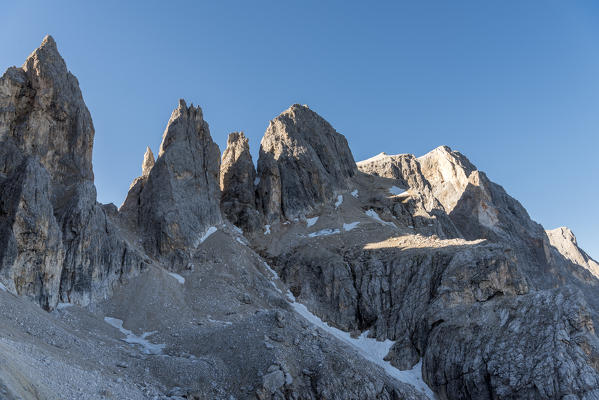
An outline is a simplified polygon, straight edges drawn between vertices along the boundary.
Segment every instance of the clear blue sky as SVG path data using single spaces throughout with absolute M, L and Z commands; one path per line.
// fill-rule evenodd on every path
M 525 206 L 533 218 L 548 228 L 566 225 L 573 229 L 581 246 L 599 259 L 599 169 L 597 153 L 599 145 L 599 3 L 595 1 L 441 1 L 341 2 L 303 1 L 130 2 L 112 1 L 91 2 L 41 1 L 3 3 L 0 19 L 0 68 L 21 64 L 47 33 L 53 35 L 70 70 L 77 76 L 95 124 L 94 165 L 99 201 L 121 204 L 131 181 L 138 175 L 146 144 L 157 151 L 164 127 L 179 97 L 202 106 L 214 139 L 223 151 L 228 132 L 245 130 L 255 155 L 269 120 L 293 103 L 307 104 L 331 122 L 348 140 L 357 161 L 381 152 L 423 154 L 442 143 L 462 152 Z

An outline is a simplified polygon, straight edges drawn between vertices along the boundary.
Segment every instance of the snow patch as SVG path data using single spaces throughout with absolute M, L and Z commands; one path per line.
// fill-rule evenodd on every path
M 260 177 L 256 177 L 254 180 L 254 186 L 257 186 L 260 182 Z
M 199 244 L 203 243 L 208 237 L 217 231 L 217 229 L 215 226 L 210 226 L 199 240 Z M 197 245 L 196 246 L 197 248 Z
M 354 222 L 347 224 L 344 223 L 343 225 L 343 229 L 346 231 L 350 231 L 357 227 L 357 224 L 358 226 L 360 222 L 358 221 L 355 222 Z
M 130 344 L 136 344 L 140 346 L 145 354 L 160 354 L 167 344 L 154 344 L 149 341 L 145 338 L 155 333 L 155 331 L 151 332 L 146 332 L 139 336 L 134 334 L 129 330 L 125 329 L 123 326 L 123 321 L 119 319 L 111 317 L 105 317 L 104 321 L 110 325 L 118 329 L 122 333 L 127 337 L 122 340 Z
M 367 215 L 378 222 L 384 225 L 393 226 L 391 227 L 396 227 L 394 223 L 382 220 L 378 214 L 377 212 L 372 209 L 370 209 L 365 212 L 366 214 Z
M 343 202 L 343 195 L 338 195 L 337 198 L 337 200 L 335 204 L 335 208 L 337 209 Z
M 311 226 L 315 225 L 319 218 L 318 216 L 315 217 L 306 219 L 306 223 L 307 227 L 311 227 Z
M 271 268 L 266 262 L 263 262 L 264 267 L 268 270 L 271 275 L 271 277 L 269 280 L 272 285 L 279 293 L 283 294 L 282 290 L 279 288 L 275 282 L 275 280 L 280 280 L 280 279 L 276 271 Z
M 359 193 L 357 189 L 356 189 L 352 191 L 351 194 L 354 198 L 358 198 L 359 197 Z
M 184 284 L 185 282 L 185 278 L 180 275 L 176 273 L 170 272 L 168 272 L 168 276 L 169 275 L 177 280 L 179 284 Z
M 7 289 L 6 286 L 0 282 L 0 290 L 5 291 L 6 293 Z
M 403 189 L 402 189 L 396 186 L 392 186 L 389 190 L 390 194 L 395 195 L 399 195 L 405 192 L 407 190 Z
M 341 232 L 339 231 L 341 230 L 337 229 L 327 228 L 329 229 L 325 229 L 315 232 L 311 233 L 307 236 L 312 237 L 327 236 L 337 234 Z
M 234 225 L 232 225 L 234 231 L 239 234 L 242 235 L 243 235 L 243 230 L 238 227 Z
M 57 305 L 56 309 L 58 310 L 62 310 L 73 306 L 73 304 L 71 303 L 67 303 L 59 302 Z
M 247 245 L 246 244 L 240 237 L 236 237 L 236 241 L 243 245 Z
M 394 342 L 390 340 L 378 341 L 374 338 L 367 338 L 368 332 L 365 332 L 357 338 L 352 338 L 349 333 L 330 326 L 313 314 L 301 303 L 295 302 L 291 305 L 296 311 L 311 323 L 327 332 L 343 342 L 351 346 L 364 358 L 382 367 L 388 375 L 402 382 L 410 384 L 431 399 L 435 399 L 435 395 L 423 380 L 421 371 L 422 361 L 417 364 L 410 370 L 402 371 L 392 366 L 390 362 L 384 360 Z
M 271 233 L 271 225 L 265 225 L 265 228 L 264 235 L 267 235 Z
M 209 317 L 206 319 L 210 322 L 214 323 L 218 323 L 226 325 L 232 325 L 233 323 L 229 321 L 225 321 L 215 320 Z

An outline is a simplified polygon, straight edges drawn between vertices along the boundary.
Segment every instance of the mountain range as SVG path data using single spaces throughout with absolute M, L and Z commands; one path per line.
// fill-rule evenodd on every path
M 599 340 L 593 326 L 599 322 L 599 264 L 578 247 L 574 234 L 566 227 L 547 231 L 530 218 L 523 206 L 457 151 L 443 145 L 422 156 L 384 153 L 356 163 L 346 138 L 308 106 L 295 104 L 271 120 L 262 140 L 256 164 L 243 132 L 231 132 L 223 154 L 213 140 L 201 108 L 180 99 L 166 125 L 158 155 L 140 148 L 141 175 L 133 181 L 121 207 L 97 202 L 92 161 L 94 126 L 75 76 L 69 72 L 52 36 L 47 36 L 21 67 L 9 67 L 0 82 L 0 399 L 599 399 Z

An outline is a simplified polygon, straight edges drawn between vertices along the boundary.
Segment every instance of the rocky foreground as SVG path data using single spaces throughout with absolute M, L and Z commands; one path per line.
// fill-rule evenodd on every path
M 142 175 L 133 181 L 122 207 L 97 203 L 91 158 L 95 129 L 75 77 L 69 72 L 50 35 L 20 68 L 10 67 L 0 81 L 0 399 L 599 399 L 599 342 L 593 325 L 599 321 L 599 264 L 579 248 L 569 228 L 546 231 L 531 219 L 524 208 L 458 152 L 442 146 L 423 156 L 383 154 L 356 164 L 345 137 L 307 106 L 294 105 L 272 120 L 263 138 L 255 169 L 246 137 L 240 132 L 231 133 L 222 158 L 201 109 L 181 100 L 168 121 L 157 157 L 147 148 L 142 164 Z

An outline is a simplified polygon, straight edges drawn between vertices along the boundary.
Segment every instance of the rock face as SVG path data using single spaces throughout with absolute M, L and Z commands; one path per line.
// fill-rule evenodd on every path
M 556 248 L 560 254 L 573 263 L 581 266 L 591 272 L 595 277 L 599 278 L 599 264 L 594 260 L 579 247 L 578 246 L 576 238 L 572 231 L 566 227 L 562 227 L 551 230 L 547 230 L 546 232 L 552 246 Z
M 91 162 L 94 130 L 89 112 L 83 101 L 77 80 L 67 69 L 52 37 L 47 36 L 37 50 L 32 53 L 21 68 L 10 67 L 0 80 L 0 186 L 3 193 L 0 216 L 3 221 L 0 274 L 7 287 L 17 293 L 29 296 L 45 308 L 52 309 L 59 299 L 85 304 L 94 298 L 104 296 L 121 276 L 140 270 L 143 260 L 119 235 L 119 230 L 97 203 Z
M 256 173 L 250 152 L 248 140 L 242 132 L 234 132 L 229 135 L 226 148 L 222 156 L 220 173 L 221 203 L 221 208 L 227 219 L 235 225 L 247 231 L 253 231 L 257 229 L 261 226 L 261 217 L 256 208 L 256 198 L 255 191 Z
M 258 176 L 260 180 L 258 185 L 259 207 L 269 221 L 281 218 L 293 219 L 310 212 L 316 205 L 332 200 L 337 190 L 348 190 L 349 180 L 358 172 L 350 149 L 344 136 L 336 132 L 330 124 L 306 106 L 295 104 L 271 121 L 261 142 L 258 164 Z
M 154 155 L 149 147 L 147 147 L 144 157 L 142 165 L 142 176 L 145 177 L 149 176 L 150 171 L 154 165 L 155 163 Z
M 145 250 L 151 255 L 165 258 L 172 268 L 179 269 L 187 265 L 190 255 L 198 245 L 202 236 L 210 227 L 221 223 L 219 178 L 220 166 L 220 150 L 211 138 L 208 125 L 204 120 L 201 107 L 188 106 L 181 99 L 178 106 L 173 112 L 164 132 L 158 158 L 152 164 L 152 153 L 147 151 L 142 166 L 142 176 L 132 183 L 127 199 L 121 208 L 121 212 L 131 225 L 136 222 L 139 232 L 143 237 Z

